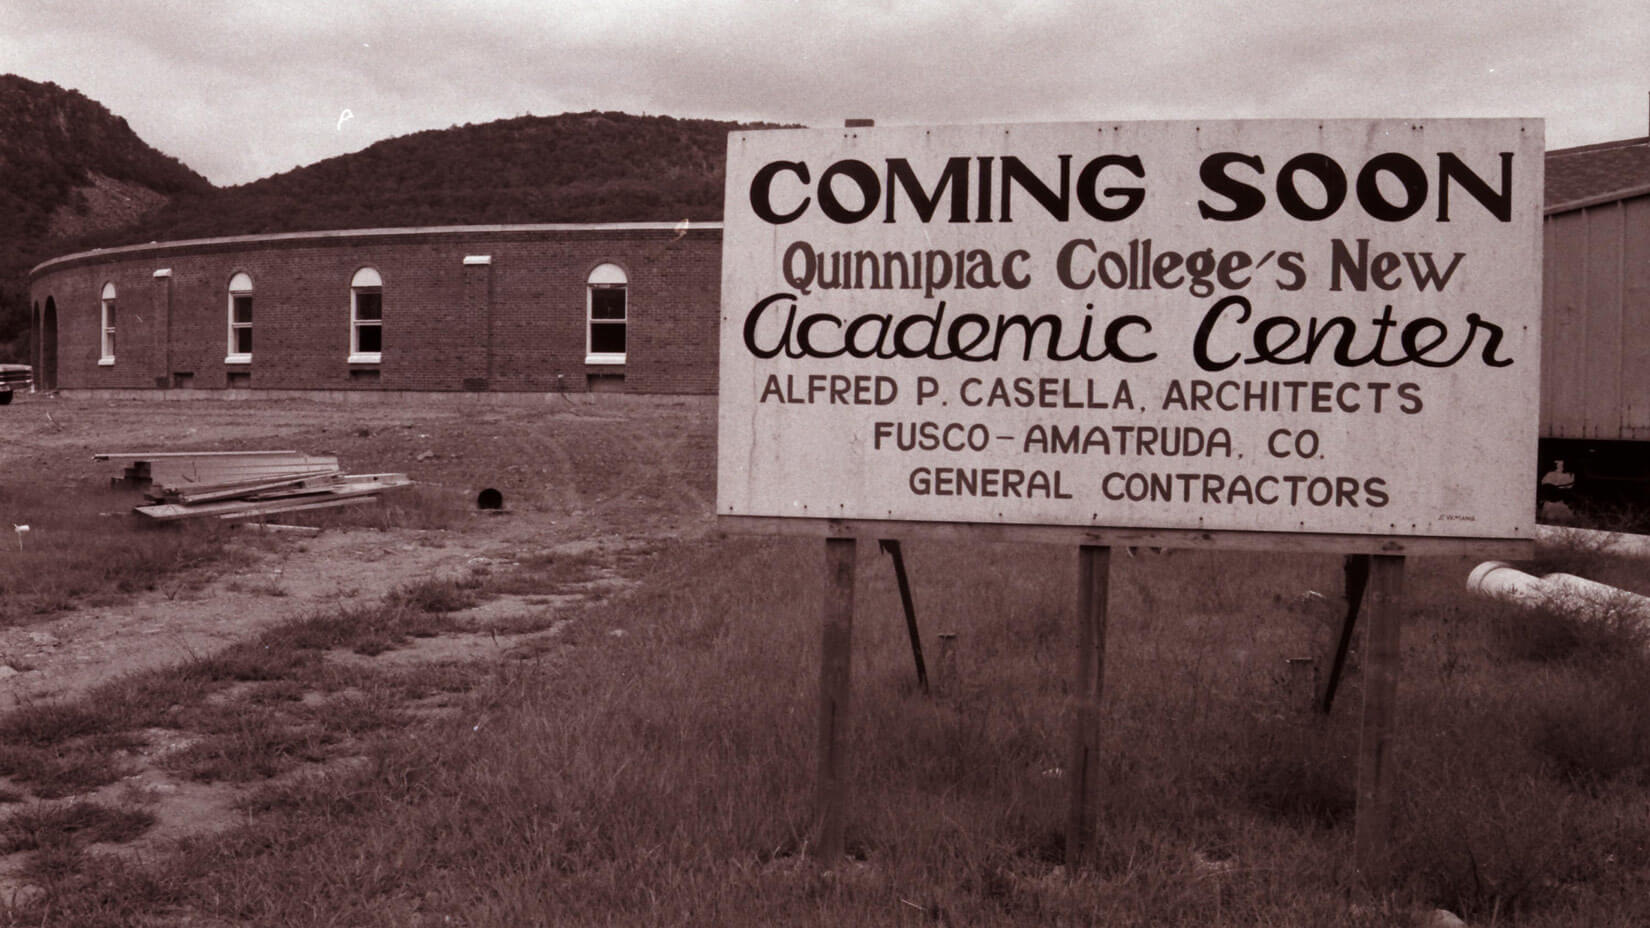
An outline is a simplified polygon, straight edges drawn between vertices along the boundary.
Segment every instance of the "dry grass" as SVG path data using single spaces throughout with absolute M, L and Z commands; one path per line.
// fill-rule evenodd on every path
M 141 834 L 153 824 L 153 817 L 140 811 L 115 809 L 89 802 L 76 802 L 40 805 L 13 813 L 0 828 L 0 854 L 9 854 L 24 850 L 36 850 L 58 846 L 127 841 Z
M 0 487 L 0 517 L 13 523 L 0 525 L 0 542 L 12 547 L 0 559 L 0 623 L 23 624 L 80 605 L 109 604 L 135 592 L 156 591 L 173 597 L 204 582 L 208 568 L 230 568 L 245 562 L 244 547 L 229 543 L 225 525 L 217 522 L 162 526 L 144 524 L 127 512 L 138 501 L 134 495 L 106 490 L 67 494 L 27 474 L 16 480 L 9 477 Z M 29 525 L 20 545 L 12 524 Z
M 0 485 L 0 626 L 37 622 L 72 608 L 115 604 L 134 593 L 157 592 L 170 599 L 198 590 L 215 576 L 244 568 L 255 560 L 258 548 L 280 544 L 280 540 L 231 531 L 230 524 L 212 519 L 156 524 L 129 513 L 132 507 L 144 501 L 135 492 L 95 489 L 65 493 L 40 474 L 23 474 Z M 329 511 L 290 514 L 291 524 L 436 530 L 462 523 L 465 511 L 461 500 L 450 492 L 413 487 L 385 493 L 384 502 L 335 514 Z M 230 580 L 230 589 L 280 596 L 286 593 L 277 581 L 266 578 L 256 581 Z M 19 545 L 12 524 L 29 525 Z
M 1349 868 L 1361 677 L 1356 652 L 1332 716 L 1308 714 L 1283 673 L 1284 659 L 1323 653 L 1333 610 L 1339 557 L 1195 553 L 1113 558 L 1097 859 L 1068 872 L 1063 857 L 1076 557 L 1069 549 L 911 543 L 905 547 L 936 694 L 918 692 L 890 568 L 869 544 L 859 548 L 850 762 L 853 786 L 847 860 L 820 862 L 811 853 L 822 555 L 817 541 L 709 537 L 685 543 L 520 558 L 465 577 L 416 583 L 384 603 L 320 613 L 172 670 L 123 680 L 71 703 L 33 706 L 0 721 L 12 772 L 11 834 L 48 833 L 33 824 L 87 799 L 40 800 L 60 783 L 101 781 L 133 762 L 144 731 L 187 736 L 162 763 L 178 776 L 242 789 L 238 826 L 133 857 L 88 851 L 80 837 L 43 842 L 30 851 L 25 878 L 40 891 L 0 906 L 0 924 L 100 926 L 160 924 L 427 926 L 788 924 L 801 925 L 1408 926 L 1442 906 L 1481 926 L 1643 925 L 1650 891 L 1650 728 L 1639 711 L 1650 675 L 1637 625 L 1516 612 L 1464 593 L 1465 559 L 1410 561 L 1395 755 L 1399 794 L 1394 884 L 1386 896 L 1361 896 Z M 390 653 L 455 628 L 454 610 L 496 594 L 549 595 L 617 574 L 639 583 L 581 608 L 527 660 L 375 667 L 358 656 Z M 555 484 L 528 468 L 499 483 L 514 506 L 574 485 L 623 521 L 672 491 L 630 467 L 642 445 L 581 421 L 557 423 L 600 452 Z M 1551 565 L 1643 591 L 1642 567 L 1594 551 Z M 424 446 L 420 423 L 348 438 L 385 460 Z M 439 446 L 468 482 L 490 478 L 483 465 Z M 527 453 L 531 441 L 500 423 L 500 440 Z M 937 633 L 957 635 L 942 676 Z M 135 817 L 108 832 L 118 842 L 140 829 Z
M 1633 654 L 1521 657 L 1491 633 L 1509 614 L 1458 592 L 1461 562 L 1415 562 L 1401 699 L 1399 857 L 1394 894 L 1356 907 L 1349 865 L 1358 696 L 1355 670 L 1332 718 L 1303 714 L 1280 685 L 1277 664 L 1300 651 L 1317 621 L 1293 606 L 1302 590 L 1333 588 L 1339 559 L 1190 554 L 1114 563 L 1099 858 L 1075 876 L 1063 875 L 1065 714 L 1074 560 L 1018 548 L 914 546 L 908 552 L 927 641 L 943 628 L 959 635 L 954 670 L 934 698 L 918 694 L 887 564 L 862 549 L 856 635 L 851 859 L 822 873 L 809 859 L 820 554 L 813 543 L 726 540 L 657 551 L 645 569 L 653 580 L 626 599 L 592 606 L 539 661 L 394 683 L 341 710 L 306 714 L 292 699 L 255 689 L 182 725 L 221 736 L 175 762 L 193 775 L 272 782 L 246 799 L 247 824 L 142 867 L 82 863 L 56 876 L 52 924 L 123 924 L 137 912 L 167 911 L 251 925 L 606 924 L 1403 925 L 1438 905 L 1485 925 L 1635 924 L 1650 871 L 1650 744 L 1627 699 L 1650 673 Z M 308 652 L 394 638 L 433 613 L 412 607 L 429 589 L 375 614 L 351 613 L 271 631 L 257 650 Z M 256 673 L 221 655 L 192 669 L 213 679 L 294 679 L 338 687 L 306 660 L 272 657 Z M 434 689 L 467 692 L 456 715 L 406 726 L 393 701 Z M 98 727 L 70 710 L 13 723 L 20 734 L 60 726 L 82 737 Z M 336 770 L 319 763 L 350 743 L 365 762 Z M 14 913 L 33 924 L 49 909 L 38 903 Z M 1176 581 L 1190 575 L 1222 578 L 1193 588 Z

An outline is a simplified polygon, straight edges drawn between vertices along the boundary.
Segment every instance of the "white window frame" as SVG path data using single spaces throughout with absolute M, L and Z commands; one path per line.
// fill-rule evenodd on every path
M 115 362 L 117 307 L 117 293 L 115 285 L 111 282 L 106 282 L 101 291 L 100 304 L 100 357 L 98 362 L 99 366 L 112 366 Z
M 348 363 L 380 364 L 382 356 L 383 321 L 382 278 L 373 267 L 363 267 L 356 271 L 351 281 L 350 296 L 350 335 Z M 378 294 L 379 319 L 362 321 L 358 316 L 358 299 L 361 294 Z M 360 347 L 361 329 L 368 326 L 378 327 L 380 351 L 362 351 Z
M 237 321 L 235 313 L 237 298 L 245 298 L 251 302 L 254 292 L 253 280 L 246 272 L 238 272 L 229 280 L 227 303 L 227 344 L 225 364 L 250 364 L 252 359 L 251 351 L 241 352 L 237 350 L 237 331 L 245 331 L 251 334 L 253 323 L 250 318 L 244 322 Z
M 599 325 L 624 327 L 626 348 L 628 349 L 628 330 L 629 312 L 628 277 L 622 267 L 612 263 L 604 263 L 592 270 L 587 281 L 586 355 L 584 363 L 594 365 L 625 365 L 627 352 L 597 352 L 594 348 L 594 328 Z M 594 316 L 594 294 L 599 290 L 619 290 L 624 292 L 624 318 L 617 320 L 597 320 Z

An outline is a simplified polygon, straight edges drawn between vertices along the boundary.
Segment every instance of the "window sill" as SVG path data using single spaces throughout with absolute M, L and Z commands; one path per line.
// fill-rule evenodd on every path
M 99 359 L 98 366 L 113 366 L 115 362 L 114 357 L 104 357 Z
M 227 355 L 224 361 L 225 364 L 238 365 L 249 365 L 252 359 L 250 354 L 241 355 L 237 354 Z
M 373 352 L 375 353 L 354 353 L 349 355 L 347 359 L 347 363 L 356 364 L 376 364 L 381 363 L 381 353 Z
M 626 363 L 626 356 L 623 354 L 587 354 L 584 362 L 588 365 L 602 365 L 621 366 Z

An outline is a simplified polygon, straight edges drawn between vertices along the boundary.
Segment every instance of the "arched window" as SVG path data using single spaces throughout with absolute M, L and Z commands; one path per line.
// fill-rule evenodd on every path
M 351 283 L 351 335 L 349 361 L 353 363 L 377 363 L 381 360 L 382 340 L 382 281 L 378 272 L 369 266 L 356 271 Z
M 100 304 L 100 365 L 113 365 L 115 358 L 116 336 L 116 288 L 112 282 L 107 282 L 102 289 Z
M 624 364 L 626 359 L 627 327 L 627 277 L 623 269 L 608 262 L 597 267 L 589 274 L 587 292 L 587 364 Z
M 253 282 L 249 275 L 239 271 L 230 279 L 228 287 L 228 346 L 225 361 L 231 364 L 250 364 L 252 354 Z

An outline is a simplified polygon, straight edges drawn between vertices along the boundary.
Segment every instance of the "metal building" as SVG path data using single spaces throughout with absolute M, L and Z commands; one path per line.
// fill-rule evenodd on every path
M 1563 470 L 1576 475 L 1579 489 L 1607 490 L 1613 482 L 1650 480 L 1650 428 L 1650 136 L 1547 152 L 1545 186 L 1541 440 L 1543 474 L 1564 462 Z

